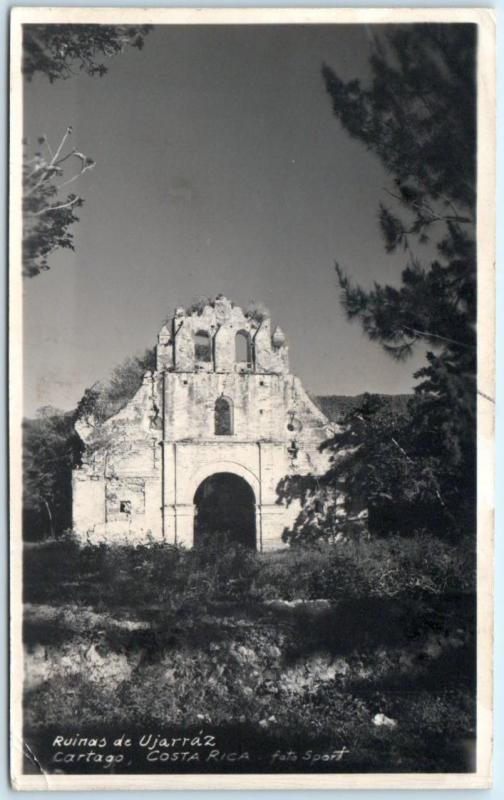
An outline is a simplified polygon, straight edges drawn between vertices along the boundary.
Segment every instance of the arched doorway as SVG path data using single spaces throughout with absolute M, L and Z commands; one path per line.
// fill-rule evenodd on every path
M 256 549 L 255 498 L 254 493 L 247 481 L 235 474 L 226 472 L 220 472 L 207 477 L 199 486 L 194 496 L 195 513 L 194 518 L 194 542 L 196 546 L 203 543 L 207 537 L 216 536 L 223 536 L 229 541 L 241 544 L 252 549 Z

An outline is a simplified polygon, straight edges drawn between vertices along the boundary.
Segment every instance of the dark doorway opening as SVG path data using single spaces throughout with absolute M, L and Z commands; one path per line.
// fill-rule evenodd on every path
M 203 544 L 207 539 L 221 537 L 227 541 L 241 544 L 252 549 L 256 549 L 255 499 L 253 490 L 244 479 L 231 473 L 216 473 L 203 481 L 198 488 L 194 497 L 195 512 L 194 527 L 194 546 Z

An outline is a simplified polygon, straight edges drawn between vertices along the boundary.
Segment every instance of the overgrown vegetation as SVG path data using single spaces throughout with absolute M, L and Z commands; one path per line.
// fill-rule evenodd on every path
M 214 309 L 216 301 L 225 296 L 219 293 L 215 298 L 208 296 L 202 296 L 192 302 L 185 310 L 187 315 L 192 315 L 196 314 L 200 316 L 208 305 Z M 251 301 L 247 305 L 245 309 L 245 316 L 259 323 L 269 316 L 269 312 L 267 308 L 263 303 Z M 231 307 L 235 307 L 235 303 L 231 302 Z
M 82 449 L 82 444 L 74 428 L 74 414 L 70 412 L 63 412 L 51 407 L 43 407 L 34 419 L 26 419 L 23 423 L 23 526 L 25 538 L 43 539 L 57 536 L 71 524 L 71 505 L 72 501 L 71 478 L 71 470 L 79 460 Z
M 290 542 L 331 541 L 340 536 L 358 536 L 366 531 L 372 535 L 387 536 L 394 534 L 408 536 L 423 531 L 448 539 L 465 537 L 474 541 L 473 510 L 470 505 L 472 475 L 466 476 L 462 482 L 458 467 L 442 461 L 440 454 L 436 456 L 424 439 L 432 433 L 418 426 L 415 396 L 393 403 L 389 397 L 366 394 L 359 397 L 340 418 L 340 429 L 320 447 L 329 453 L 330 466 L 324 475 L 292 475 L 284 477 L 278 488 L 278 503 L 291 504 L 295 499 L 301 503 L 301 510 L 291 530 L 285 530 L 284 539 Z M 462 497 L 465 488 L 470 499 Z
M 72 539 L 28 545 L 25 554 L 25 636 L 28 670 L 26 722 L 28 734 L 41 742 L 48 731 L 124 727 L 128 730 L 205 726 L 220 736 L 232 730 L 242 743 L 260 741 L 274 748 L 296 739 L 304 748 L 346 746 L 352 754 L 341 769 L 404 770 L 469 768 L 463 744 L 474 736 L 473 681 L 474 602 L 470 554 L 432 538 L 419 537 L 409 541 L 402 538 L 288 550 L 262 556 L 233 544 L 219 542 L 189 551 L 157 543 L 134 547 L 78 546 Z M 388 727 L 375 722 L 378 714 L 389 719 Z
M 156 351 L 154 347 L 145 350 L 143 354 L 127 358 L 113 370 L 109 379 L 98 382 L 85 391 L 77 406 L 76 413 L 76 418 L 87 418 L 95 425 L 101 424 L 119 411 L 137 392 L 147 371 L 154 371 L 156 367 Z
M 474 592 L 474 564 L 471 548 L 442 542 L 430 535 L 340 542 L 336 545 L 303 547 L 262 555 L 226 540 L 225 536 L 216 535 L 206 544 L 187 551 L 176 546 L 159 543 L 131 546 L 90 545 L 82 547 L 70 537 L 29 545 L 25 555 L 25 600 L 30 603 L 75 602 L 86 604 L 102 604 L 106 607 L 141 606 L 176 602 L 179 609 L 184 605 L 186 593 L 190 602 L 197 601 L 201 608 L 214 601 L 233 600 L 241 602 L 276 599 L 309 601 L 322 598 L 334 601 L 347 598 L 392 598 L 409 593 L 424 593 L 433 596 Z M 65 562 L 65 573 L 56 580 L 53 571 L 58 558 Z

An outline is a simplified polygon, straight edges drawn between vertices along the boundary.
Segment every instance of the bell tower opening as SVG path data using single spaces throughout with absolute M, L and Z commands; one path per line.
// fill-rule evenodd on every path
M 250 365 L 252 361 L 252 352 L 249 332 L 240 329 L 235 336 L 235 359 L 238 364 Z
M 194 341 L 195 362 L 208 363 L 212 362 L 212 349 L 211 340 L 209 334 L 205 331 L 200 330 L 196 333 Z
M 237 543 L 251 549 L 256 549 L 255 495 L 252 489 L 244 479 L 234 474 L 225 472 L 212 475 L 205 479 L 198 488 L 194 496 L 195 513 L 194 518 L 194 546 L 201 545 L 215 537 L 221 537 L 230 543 Z

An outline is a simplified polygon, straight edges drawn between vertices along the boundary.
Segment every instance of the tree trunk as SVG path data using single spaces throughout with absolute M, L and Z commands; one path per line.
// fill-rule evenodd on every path
M 55 539 L 55 533 L 53 516 L 48 502 L 43 498 L 42 497 L 42 502 L 43 502 L 47 512 L 49 520 L 50 532 L 50 536 Z

